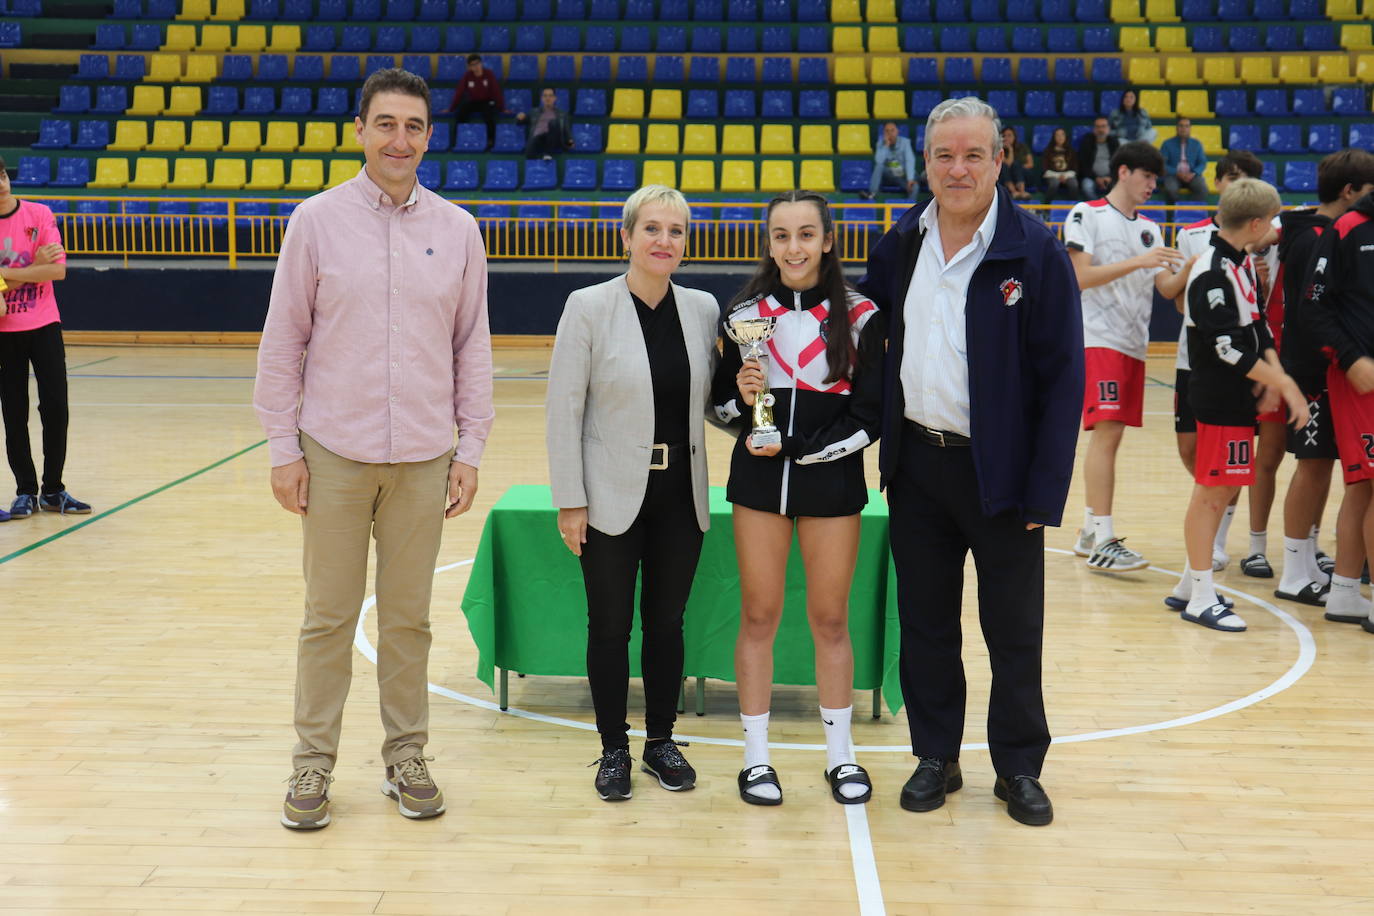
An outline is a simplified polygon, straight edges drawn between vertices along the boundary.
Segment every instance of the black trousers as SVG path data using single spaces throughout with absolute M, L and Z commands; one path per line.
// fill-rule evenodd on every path
M 496 129 L 496 120 L 498 112 L 495 100 L 488 100 L 480 101 L 466 98 L 456 109 L 455 118 L 455 125 L 467 122 L 474 112 L 481 114 L 487 126 L 487 148 L 494 146 Z
M 682 458 L 663 470 L 651 471 L 645 497 L 639 515 L 627 531 L 614 537 L 589 527 L 581 558 L 588 606 L 587 669 L 598 729 L 604 750 L 628 746 L 627 700 L 629 671 L 628 649 L 633 621 L 636 576 L 642 574 L 640 594 L 641 662 L 646 708 L 646 731 L 649 738 L 667 738 L 672 734 L 683 671 L 683 616 L 701 551 L 703 533 L 698 525 L 692 494 L 690 461 Z
M 538 159 L 544 156 L 560 156 L 566 149 L 566 138 L 555 120 L 543 134 L 531 134 L 527 142 L 525 153 L 526 159 Z
M 28 383 L 30 364 L 36 377 L 42 433 L 43 463 L 42 494 L 53 494 L 65 489 L 62 479 L 67 447 L 68 403 L 65 352 L 60 323 L 53 323 L 30 331 L 0 332 L 0 412 L 3 416 L 8 463 L 15 477 L 17 494 L 38 496 L 39 485 L 28 433 L 29 408 Z
M 1044 710 L 1041 674 L 1043 630 L 1043 527 L 1027 532 L 1023 521 L 1012 512 L 990 518 L 982 514 L 972 451 L 970 447 L 938 447 L 927 443 L 905 422 L 898 467 L 889 485 L 891 547 L 896 571 L 901 632 L 900 675 L 914 755 L 957 760 L 963 735 L 967 688 L 961 653 L 961 610 L 965 556 L 971 549 L 977 569 L 979 620 L 990 655 L 992 683 L 987 725 L 992 761 L 998 776 L 1039 775 L 1050 738 Z

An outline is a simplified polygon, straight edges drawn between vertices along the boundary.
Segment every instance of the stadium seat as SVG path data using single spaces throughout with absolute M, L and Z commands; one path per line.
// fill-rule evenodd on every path
M 166 158 L 145 156 L 136 159 L 134 176 L 127 182 L 127 187 L 134 189 L 160 189 L 165 188 L 169 180 L 169 166 Z
M 259 148 L 260 152 L 286 153 L 295 152 L 300 142 L 298 125 L 294 122 L 282 121 L 272 121 L 267 123 L 265 139 Z
M 312 109 L 312 91 L 307 87 L 284 87 L 281 91 L 281 99 L 277 110 L 277 114 L 294 115 L 300 115 L 309 114 Z
M 219 78 L 219 58 L 212 54 L 188 54 L 186 58 L 184 70 L 179 78 L 180 82 L 207 83 Z
M 245 88 L 242 101 L 241 114 L 265 115 L 273 113 L 276 107 L 275 94 L 273 88 L 265 86 L 252 86 Z
M 714 124 L 686 124 L 683 129 L 682 150 L 683 155 L 704 155 L 713 156 L 717 154 L 717 131 Z
M 982 62 L 980 81 L 985 84 L 1013 84 L 1011 59 L 1003 57 L 985 57 Z
M 195 152 L 218 152 L 224 143 L 223 122 L 218 120 L 196 120 L 191 122 L 190 133 L 190 138 L 184 147 L 184 151 Z
M 1044 119 L 1057 117 L 1058 114 L 1054 91 L 1033 90 L 1026 93 L 1025 102 L 1025 116 L 1029 118 Z M 913 117 L 919 117 L 913 103 Z
M 862 90 L 840 90 L 835 93 L 835 118 L 845 120 L 869 120 L 869 115 L 867 93 Z
M 247 173 L 246 160 L 234 158 L 232 159 L 216 159 L 213 164 L 211 179 L 204 184 L 206 188 L 212 190 L 237 190 L 242 188 L 247 180 Z
M 1224 53 L 1227 49 L 1223 29 L 1218 26 L 1199 26 L 1192 29 L 1191 40 L 1192 50 L 1197 53 Z
M 1340 46 L 1347 51 L 1362 51 L 1374 48 L 1374 38 L 1370 24 L 1343 24 L 1340 30 Z
M 1316 78 L 1319 83 L 1326 84 L 1339 84 L 1351 82 L 1350 62 L 1348 55 L 1340 54 L 1332 55 L 1321 55 L 1317 58 L 1316 71 Z
M 1232 26 L 1228 31 L 1228 47 L 1232 52 L 1241 53 L 1259 52 L 1263 49 L 1260 37 L 1260 29 L 1255 26 Z
M 96 160 L 94 177 L 87 183 L 87 187 L 113 189 L 126 187 L 129 180 L 128 159 L 121 158 L 100 158 Z
M 766 119 L 790 119 L 794 117 L 792 93 L 788 90 L 778 90 L 764 90 L 762 94 L 761 116 Z
M 1049 62 L 1046 58 L 1038 57 L 1022 57 L 1017 69 L 1017 81 L 1023 86 L 1028 86 L 1046 84 L 1050 82 L 1049 69 Z
M 361 171 L 362 165 L 361 161 L 354 159 L 342 160 L 330 160 L 325 187 L 332 188 L 355 177 Z
M 1203 89 L 1182 89 L 1177 92 L 1175 104 L 1176 114 L 1180 117 L 1187 117 L 1191 119 L 1208 119 L 1216 117 L 1210 108 L 1207 91 Z
M 1132 85 L 1162 85 L 1165 81 L 1160 59 L 1156 57 L 1138 56 L 1128 59 L 1127 80 Z
M 683 113 L 682 91 L 677 89 L 652 89 L 648 114 L 649 119 L 681 120 Z M 616 93 L 617 99 L 623 90 L 617 89 Z
M 858 160 L 843 160 L 841 164 L 840 179 L 840 192 L 853 193 L 868 190 L 872 167 L 870 162 Z
M 731 155 L 738 156 L 745 155 L 752 156 L 758 154 L 755 139 L 755 128 L 751 125 L 726 124 L 723 129 L 720 151 L 722 155 Z
M 1301 153 L 1303 149 L 1302 126 L 1293 124 L 1276 124 L 1269 126 L 1268 135 L 1268 148 L 1271 152 L 1282 153 Z
M 55 177 L 49 182 L 49 186 L 62 187 L 84 187 L 88 184 L 90 177 L 90 160 L 85 158 L 69 157 L 58 158 Z
M 798 116 L 802 118 L 831 118 L 830 93 L 824 90 L 803 90 L 799 92 L 798 103 Z
M 18 161 L 17 174 L 10 184 L 16 187 L 41 187 L 46 185 L 50 182 L 52 177 L 50 160 L 45 156 L 21 156 Z
M 763 155 L 794 155 L 796 151 L 794 143 L 792 126 L 783 124 L 765 124 L 760 128 L 759 145 L 759 153 Z
M 754 164 L 752 160 L 724 160 L 721 164 L 720 191 L 728 193 L 754 193 L 762 189 L 756 184 Z M 726 217 L 723 209 L 722 218 Z
M 221 150 L 227 152 L 256 152 L 262 144 L 261 126 L 259 121 L 230 121 L 227 139 Z
M 758 190 L 767 193 L 774 193 L 791 190 L 797 187 L 794 166 L 792 160 L 763 160 L 760 165 Z
M 316 103 L 313 113 L 323 115 L 344 115 L 350 113 L 350 104 L 347 90 L 341 87 L 320 87 L 317 92 Z
M 830 156 L 834 154 L 832 132 L 829 125 L 805 124 L 800 127 L 797 150 L 802 156 Z
M 174 160 L 172 177 L 166 184 L 167 188 L 174 189 L 198 190 L 204 188 L 208 180 L 208 165 L 206 159 L 197 157 L 179 157 Z
M 176 120 L 160 120 L 153 122 L 152 136 L 145 149 L 149 151 L 170 152 L 178 152 L 184 149 L 187 142 L 185 121 Z
M 479 184 L 479 180 L 477 162 L 473 160 L 451 160 L 446 163 L 444 181 L 442 186 L 443 190 L 475 190 Z
M 1363 116 L 1369 114 L 1369 107 L 1366 103 L 1364 88 L 1357 86 L 1336 87 L 1332 92 L 1331 105 L 1331 112 L 1336 115 L 1347 116 Z
M 1280 82 L 1288 84 L 1310 84 L 1317 81 L 1312 72 L 1311 59 L 1309 55 L 1286 55 L 1279 58 L 1279 64 L 1277 77 Z
M 523 153 L 526 143 L 526 135 L 524 127 L 518 124 L 498 123 L 496 127 L 495 140 L 491 151 L 498 154 L 509 153 Z
M 873 91 L 873 117 L 877 119 L 904 121 L 908 117 L 906 106 L 905 93 L 901 90 L 887 89 Z
M 195 48 L 197 40 L 196 29 L 194 25 L 169 25 L 166 29 L 161 47 L 166 52 L 189 52 Z
M 1340 124 L 1331 123 L 1312 124 L 1308 127 L 1306 147 L 1309 152 L 1325 154 L 1334 152 L 1342 148 Z
M 642 165 L 642 174 L 641 181 L 644 185 L 657 184 L 672 187 L 677 187 L 677 174 L 675 161 L 655 160 L 646 160 Z
M 1262 88 L 1255 91 L 1255 98 L 1254 113 L 1259 116 L 1268 118 L 1273 117 L 1288 117 L 1292 114 L 1288 102 L 1288 92 L 1284 89 Z
M 77 127 L 76 137 L 70 145 L 72 149 L 102 150 L 106 148 L 110 140 L 110 122 L 106 120 L 91 120 L 80 122 Z
M 1315 192 L 1317 188 L 1317 178 L 1316 163 L 1312 161 L 1300 160 L 1291 160 L 1285 163 L 1283 185 L 1284 190 L 1292 192 L 1305 193 Z
M 103 54 L 80 54 L 78 68 L 73 78 L 85 80 L 106 80 L 110 78 L 109 56 Z
M 944 66 L 943 79 L 946 84 L 971 84 L 975 82 L 973 58 L 968 57 L 950 57 L 945 60 Z
M 1230 126 L 1227 145 L 1228 149 L 1241 149 L 1253 151 L 1264 149 L 1259 126 L 1255 124 L 1234 124 Z
M 1077 53 L 1081 48 L 1080 31 L 1075 27 L 1051 27 L 1046 30 L 1047 50 L 1052 53 Z
M 641 151 L 641 136 L 639 124 L 612 123 L 608 127 L 606 146 L 605 152 L 609 155 L 639 155 Z
M 678 155 L 681 150 L 680 135 L 678 125 L 674 124 L 652 124 L 647 127 L 643 152 L 648 155 Z
M 113 151 L 140 151 L 148 144 L 148 131 L 147 122 L 141 121 L 122 120 L 116 122 L 114 138 L 108 145 L 107 149 Z
M 91 103 L 90 87 L 82 85 L 64 85 L 59 88 L 59 104 L 51 110 L 55 113 L 77 114 L 84 113 L 90 109 Z M 121 87 L 102 87 L 106 88 L 123 88 Z M 123 105 L 119 110 L 123 111 Z
M 222 57 L 222 68 L 219 78 L 224 81 L 245 82 L 253 79 L 253 58 L 247 54 L 229 54 Z
M 1092 120 L 1098 113 L 1097 106 L 1094 102 L 1092 92 L 1088 90 L 1068 90 L 1063 93 L 1062 104 L 1062 113 L 1065 118 L 1079 120 Z
M 946 53 L 957 52 L 967 52 L 973 49 L 969 31 L 965 26 L 944 26 L 939 31 L 939 46 L 941 51 Z
M 1018 94 L 1015 90 L 991 90 L 986 93 L 988 102 L 998 113 L 1000 120 L 1020 118 Z
M 64 149 L 70 146 L 72 141 L 72 125 L 70 121 L 59 119 L 45 119 L 40 122 L 38 140 L 31 145 L 33 149 Z
M 1266 28 L 1265 39 L 1265 48 L 1272 52 L 1282 52 L 1298 50 L 1300 46 L 1300 41 L 1296 27 L 1287 25 L 1270 25 Z
M 1203 82 L 1208 85 L 1220 87 L 1238 84 L 1233 58 L 1226 56 L 1206 56 L 1203 60 Z
M 1349 146 L 1374 152 L 1374 123 L 1366 122 L 1356 122 L 1349 125 L 1347 142 Z M 59 160 L 58 176 L 61 177 L 61 165 L 63 160 Z
M 438 191 L 441 177 L 439 160 L 428 159 L 421 162 L 417 167 L 416 178 L 420 185 L 432 191 Z M 552 166 L 552 160 L 544 164 Z
M 977 27 L 974 33 L 973 49 L 981 53 L 1005 53 L 1008 49 L 1006 34 L 1005 30 L 999 26 Z
M 842 124 L 837 127 L 837 146 L 838 154 L 842 156 L 858 155 L 863 156 L 871 156 L 874 151 L 874 143 L 865 124 Z
M 631 160 L 621 159 L 607 159 L 603 161 L 601 186 L 603 190 L 626 191 L 634 190 L 638 185 L 637 172 L 635 162 Z
M 1328 115 L 1325 92 L 1321 89 L 1316 87 L 1294 88 L 1292 96 L 1292 113 L 1297 116 L 1305 117 L 1322 116 Z

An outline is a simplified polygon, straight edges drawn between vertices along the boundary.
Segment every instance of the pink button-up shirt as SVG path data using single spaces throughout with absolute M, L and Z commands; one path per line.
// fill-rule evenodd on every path
M 339 456 L 368 464 L 429 461 L 454 447 L 454 428 L 459 433 L 454 459 L 477 467 L 493 420 L 491 359 L 487 309 L 487 269 L 483 243 L 473 216 L 418 184 L 407 201 L 398 206 L 362 171 L 353 179 L 304 201 L 293 213 L 283 240 L 259 352 L 254 405 L 269 441 L 272 467 L 288 464 L 302 457 L 299 440 L 301 430 Z

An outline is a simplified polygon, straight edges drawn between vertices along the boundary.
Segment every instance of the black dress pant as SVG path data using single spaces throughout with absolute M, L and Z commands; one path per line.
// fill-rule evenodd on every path
M 628 649 L 633 621 L 636 575 L 642 574 L 640 601 L 641 665 L 646 707 L 645 721 L 648 738 L 667 738 L 672 734 L 683 671 L 683 615 L 700 555 L 703 538 L 693 503 L 690 459 L 683 458 L 663 470 L 650 471 L 645 498 L 637 518 L 626 532 L 612 537 L 589 526 L 581 557 L 588 607 L 587 669 L 598 729 L 604 750 L 628 746 L 627 700 L 629 671 Z
M 979 619 L 990 657 L 992 682 L 987 728 L 992 761 L 998 776 L 1039 775 L 1050 740 L 1044 709 L 1041 674 L 1043 631 L 1043 527 L 1030 531 L 1014 512 L 991 517 L 982 514 L 972 448 L 930 445 L 905 422 L 898 469 L 888 486 L 892 554 L 896 571 L 901 632 L 900 675 L 914 755 L 957 760 L 963 735 L 967 688 L 961 653 L 961 610 L 965 556 L 971 549 L 977 570 Z
M 42 494 L 53 494 L 65 489 L 62 479 L 67 447 L 68 401 L 64 343 L 59 322 L 28 331 L 0 332 L 0 411 L 3 415 L 7 458 L 16 481 L 16 494 L 38 496 L 39 483 L 30 444 L 28 427 L 29 411 L 29 366 L 33 367 L 39 399 L 38 410 L 42 427 L 43 467 Z
M 543 134 L 531 134 L 527 142 L 525 153 L 526 159 L 539 159 L 545 156 L 560 156 L 566 149 L 566 139 L 555 120 Z
M 487 145 L 489 149 L 494 146 L 496 129 L 497 107 L 495 100 L 480 100 L 466 99 L 456 108 L 455 124 L 466 123 L 475 111 L 483 117 L 487 127 Z

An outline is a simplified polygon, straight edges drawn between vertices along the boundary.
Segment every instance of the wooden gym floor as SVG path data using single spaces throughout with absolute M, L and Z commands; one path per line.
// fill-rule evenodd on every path
M 373 666 L 359 653 L 333 792 L 335 823 L 319 833 L 291 834 L 276 822 L 290 760 L 295 637 L 301 614 L 299 525 L 270 498 L 262 435 L 250 406 L 252 349 L 70 347 L 72 419 L 68 487 L 97 508 L 90 518 L 41 516 L 0 526 L 0 908 L 24 914 L 401 914 L 675 912 L 698 913 L 1374 913 L 1374 688 L 1374 636 L 1272 597 L 1274 582 L 1242 578 L 1233 565 L 1218 581 L 1234 590 L 1249 632 L 1224 635 L 1182 622 L 1160 604 L 1181 562 L 1181 516 L 1190 485 L 1175 456 L 1170 415 L 1172 358 L 1150 359 L 1146 429 L 1128 432 L 1120 461 L 1117 530 L 1162 569 L 1116 578 L 1090 573 L 1067 552 L 1082 509 L 1081 487 L 1070 496 L 1066 527 L 1050 534 L 1045 672 L 1053 746 L 1043 775 L 1058 817 L 1047 829 L 1018 826 L 994 799 L 987 751 L 971 746 L 963 755 L 966 786 L 939 811 L 921 815 L 900 810 L 896 797 L 911 768 L 904 718 L 855 716 L 854 741 L 877 786 L 871 805 L 845 808 L 829 800 L 819 750 L 775 750 L 787 797 L 781 809 L 746 807 L 737 798 L 738 747 L 696 741 L 687 752 L 702 777 L 695 792 L 673 796 L 637 774 L 634 800 L 613 806 L 596 800 L 591 785 L 597 742 L 590 732 L 433 696 L 430 754 L 449 803 L 446 817 L 412 824 L 378 792 L 380 731 Z M 447 524 L 442 566 L 472 557 L 487 509 L 510 484 L 546 481 L 542 408 L 547 349 L 498 350 L 497 415 L 474 512 Z M 467 573 L 462 565 L 437 576 L 431 679 L 454 693 L 492 699 L 473 675 L 476 657 L 458 604 Z M 589 723 L 590 696 L 580 679 L 512 678 L 512 707 Z M 779 688 L 774 701 L 774 741 L 820 744 L 814 689 Z M 982 741 L 989 673 L 970 598 L 966 622 L 970 745 Z M 739 736 L 732 685 L 710 682 L 708 717 L 683 716 L 680 733 L 718 740 Z M 724 483 L 728 438 L 711 433 L 712 482 Z M 1230 534 L 1232 556 L 1245 553 L 1245 509 Z M 1269 526 L 1272 554 L 1282 553 L 1278 509 Z M 1332 531 L 1339 486 L 1326 515 Z

